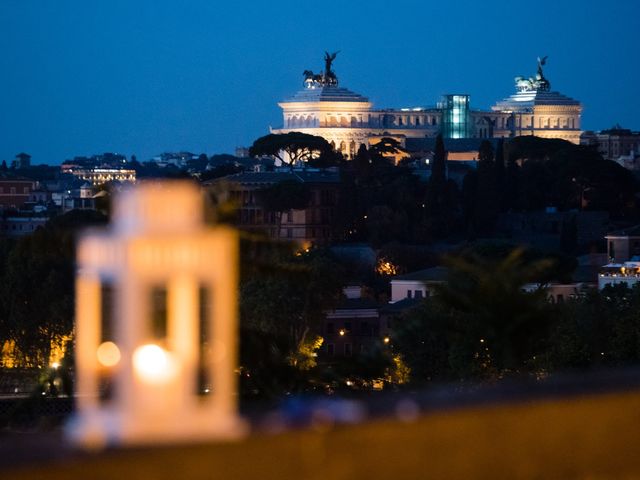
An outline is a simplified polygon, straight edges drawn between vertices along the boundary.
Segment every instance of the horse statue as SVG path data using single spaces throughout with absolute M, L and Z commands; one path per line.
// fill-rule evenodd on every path
M 323 84 L 323 80 L 324 76 L 322 73 L 318 74 L 314 74 L 311 70 L 306 70 L 303 72 L 304 78 L 304 86 L 307 88 L 318 86 Z
M 518 92 L 526 92 L 535 90 L 535 81 L 531 78 L 527 79 L 521 76 L 515 77 L 516 88 Z
M 521 76 L 515 77 L 516 88 L 518 92 L 541 91 L 546 91 L 550 90 L 550 82 L 544 77 L 543 68 L 542 68 L 546 63 L 548 56 L 544 56 L 543 58 L 537 57 L 537 72 L 535 78 L 531 77 L 527 79 Z
M 306 70 L 303 72 L 304 78 L 304 86 L 307 88 L 314 88 L 320 86 L 338 86 L 338 81 L 337 77 L 331 68 L 334 61 L 339 51 L 335 52 L 331 54 L 325 51 L 325 69 L 323 73 L 322 70 L 319 74 L 315 74 L 310 70 Z

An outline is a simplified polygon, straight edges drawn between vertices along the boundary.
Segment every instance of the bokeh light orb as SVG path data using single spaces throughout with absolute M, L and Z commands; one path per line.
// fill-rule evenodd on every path
M 134 369 L 138 377 L 145 382 L 155 384 L 160 383 L 164 383 L 172 377 L 174 372 L 174 363 L 171 354 L 161 347 L 154 344 L 147 344 L 139 347 L 133 352 L 133 363 Z
M 97 357 L 98 361 L 102 366 L 107 367 L 112 367 L 118 364 L 121 358 L 121 354 L 119 348 L 114 342 L 108 341 L 101 343 L 97 350 Z

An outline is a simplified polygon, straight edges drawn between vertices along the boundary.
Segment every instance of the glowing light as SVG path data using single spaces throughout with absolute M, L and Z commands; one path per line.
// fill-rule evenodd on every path
M 380 259 L 376 268 L 377 273 L 381 275 L 396 275 L 398 272 L 397 266 L 390 262 L 384 259 Z
M 390 342 L 390 338 L 387 336 L 388 337 L 384 337 L 383 341 L 386 345 L 387 344 Z
M 171 354 L 159 346 L 154 344 L 147 344 L 137 348 L 133 354 L 133 364 L 136 374 L 144 381 L 148 383 L 155 384 L 165 383 L 172 378 L 175 368 L 174 362 Z
M 339 335 L 342 336 L 344 336 L 346 332 L 344 329 L 340 329 L 339 331 Z
M 57 362 L 53 362 L 51 365 L 51 367 L 55 370 L 57 370 L 60 366 L 61 365 Z
M 119 349 L 117 345 L 112 342 L 108 341 L 102 343 L 97 350 L 97 357 L 98 361 L 102 366 L 107 367 L 112 367 L 119 363 L 121 358 L 121 354 Z

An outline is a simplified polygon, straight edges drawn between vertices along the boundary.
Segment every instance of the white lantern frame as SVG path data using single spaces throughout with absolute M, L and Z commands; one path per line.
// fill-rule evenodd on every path
M 88 232 L 80 239 L 78 246 L 78 271 L 76 281 L 76 350 L 77 414 L 71 428 L 72 437 L 84 445 L 152 443 L 213 438 L 234 438 L 242 435 L 246 429 L 237 412 L 237 342 L 238 234 L 230 227 L 205 228 L 202 224 L 202 198 L 198 188 L 189 182 L 170 182 L 166 184 L 151 183 L 138 185 L 117 199 L 113 226 L 109 230 Z M 120 362 L 109 368 L 100 364 L 97 352 L 103 342 L 102 287 L 106 283 L 113 287 L 112 339 L 120 353 Z M 157 285 L 167 289 L 166 335 L 163 339 L 154 337 L 151 324 L 151 291 Z M 133 361 L 136 353 L 142 346 L 151 344 L 165 355 L 166 365 L 149 364 L 156 376 L 150 376 Z M 101 398 L 100 379 L 106 369 L 113 388 L 111 398 Z M 211 383 L 208 392 L 198 391 L 198 379 L 203 368 Z M 202 312 L 202 291 L 208 292 L 208 308 Z M 203 339 L 203 326 L 208 338 Z

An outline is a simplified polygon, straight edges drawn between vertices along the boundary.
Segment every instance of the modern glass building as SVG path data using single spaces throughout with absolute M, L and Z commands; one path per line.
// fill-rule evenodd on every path
M 449 94 L 444 96 L 442 100 L 438 103 L 438 107 L 442 112 L 442 134 L 444 138 L 468 138 L 473 136 L 472 122 L 470 112 L 470 96 L 466 94 Z

